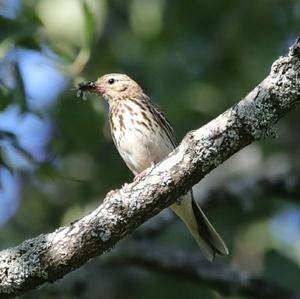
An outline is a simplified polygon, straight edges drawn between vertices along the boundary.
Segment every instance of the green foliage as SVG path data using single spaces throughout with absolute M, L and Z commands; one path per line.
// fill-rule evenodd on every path
M 95 31 L 95 26 L 94 17 L 91 9 L 86 2 L 83 2 L 84 20 L 84 30 L 85 28 L 84 37 L 84 47 L 87 49 L 91 49 L 92 45 L 93 46 Z
M 22 112 L 28 111 L 28 108 L 26 98 L 26 94 L 23 79 L 21 74 L 20 71 L 19 65 L 16 63 L 14 66 L 15 73 L 16 87 L 13 89 L 12 96 L 20 108 Z
M 265 276 L 272 281 L 277 283 L 285 287 L 295 289 L 299 291 L 300 290 L 298 278 L 300 274 L 300 270 L 299 265 L 295 264 L 295 262 L 280 254 L 274 251 L 269 251 L 266 256 L 265 269 Z M 278 273 L 285 273 L 285 275 L 278 275 Z

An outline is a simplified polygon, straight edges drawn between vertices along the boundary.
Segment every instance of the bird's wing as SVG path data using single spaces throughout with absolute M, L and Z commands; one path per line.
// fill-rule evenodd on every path
M 174 130 L 167 119 L 163 112 L 161 110 L 159 106 L 153 103 L 152 104 L 150 107 L 151 107 L 151 111 L 157 122 L 163 129 L 170 141 L 174 148 L 177 147 L 178 143 L 176 139 Z

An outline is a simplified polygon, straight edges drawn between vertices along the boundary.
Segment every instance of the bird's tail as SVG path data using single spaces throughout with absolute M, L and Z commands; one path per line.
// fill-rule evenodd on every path
M 193 198 L 192 191 L 185 195 L 180 203 L 181 204 L 176 203 L 171 206 L 172 209 L 176 214 L 186 225 L 205 256 L 207 259 L 212 261 L 215 258 L 216 254 L 221 255 L 228 255 L 229 253 L 228 249 L 226 245 L 214 228 L 207 218 L 204 213 Z

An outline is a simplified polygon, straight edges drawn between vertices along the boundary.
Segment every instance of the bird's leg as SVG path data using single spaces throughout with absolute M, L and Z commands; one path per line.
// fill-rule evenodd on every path
M 125 182 L 122 186 L 122 188 L 126 188 L 129 184 L 130 183 Z
M 106 197 L 111 197 L 112 196 L 117 192 L 114 190 L 109 191 L 106 195 Z
M 139 178 L 141 178 L 149 173 L 151 169 L 155 164 L 154 162 L 151 162 L 151 165 L 147 168 L 143 170 L 143 171 L 136 175 L 134 179 Z

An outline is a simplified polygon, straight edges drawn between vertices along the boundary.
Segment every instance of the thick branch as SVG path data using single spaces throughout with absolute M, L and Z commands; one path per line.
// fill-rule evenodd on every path
M 298 79 L 300 71 L 300 43 L 298 40 L 287 56 L 279 58 L 273 65 L 269 76 L 264 80 L 240 102 L 200 129 L 187 134 L 180 146 L 171 153 L 168 158 L 151 169 L 147 176 L 138 179 L 124 187 L 109 194 L 97 209 L 85 217 L 52 233 L 27 240 L 17 247 L 5 250 L 0 253 L 0 294 L 1 298 L 13 297 L 46 282 L 56 280 L 84 263 L 91 258 L 108 250 L 125 235 L 131 232 L 145 221 L 174 202 L 178 196 L 185 193 L 208 173 L 236 152 L 253 141 L 272 134 L 272 126 L 289 111 L 296 107 L 300 101 L 300 91 Z
M 222 295 L 235 296 L 243 296 L 260 299 L 300 299 L 300 294 L 286 289 L 267 281 L 262 278 L 250 276 L 246 273 L 239 270 L 236 267 L 219 262 L 211 263 L 194 254 L 183 252 L 177 249 L 170 249 L 154 246 L 148 243 L 125 242 L 125 244 L 108 256 L 104 261 L 109 264 L 124 265 L 134 265 L 152 270 L 165 272 L 179 277 L 182 279 L 189 279 L 202 285 L 207 286 L 220 291 Z

